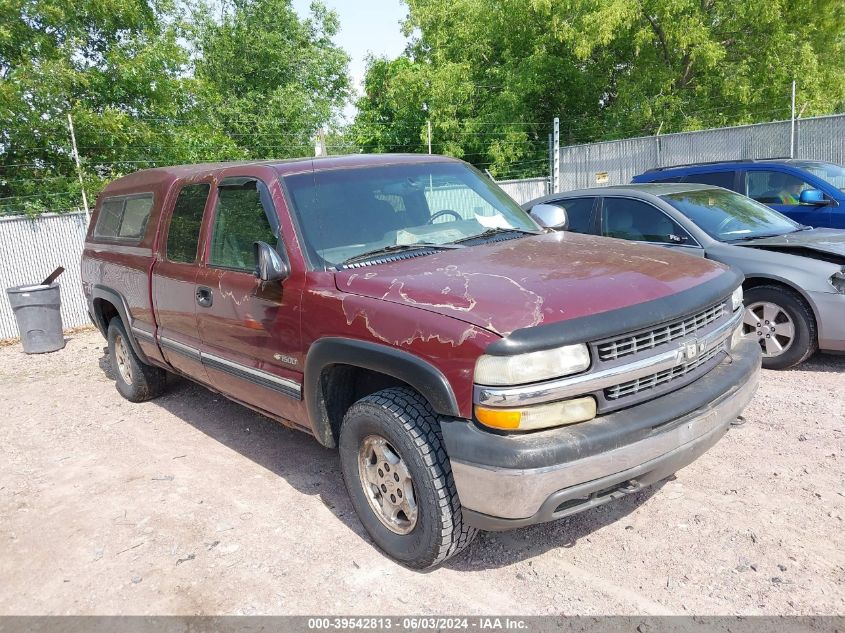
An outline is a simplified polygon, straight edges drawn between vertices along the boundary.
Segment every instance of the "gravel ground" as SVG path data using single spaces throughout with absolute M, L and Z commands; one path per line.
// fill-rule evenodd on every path
M 354 515 L 341 480 L 336 455 L 306 435 L 286 429 L 188 381 L 174 378 L 165 397 L 138 405 L 123 401 L 114 388 L 102 338 L 95 332 L 74 333 L 63 352 L 26 357 L 17 345 L 0 349 L 0 391 L 4 410 L 0 441 L 0 614 L 588 614 L 835 614 L 845 612 L 845 450 L 845 358 L 818 356 L 795 371 L 764 373 L 759 393 L 746 412 L 747 424 L 732 430 L 718 445 L 674 479 L 623 500 L 559 522 L 503 533 L 482 533 L 466 553 L 429 573 L 415 573 L 391 562 L 373 546 Z

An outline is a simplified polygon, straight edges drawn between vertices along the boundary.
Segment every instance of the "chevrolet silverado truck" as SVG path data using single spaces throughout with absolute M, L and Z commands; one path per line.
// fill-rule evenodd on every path
M 553 218 L 542 227 L 487 178 L 465 163 L 443 157 L 408 155 L 357 156 L 179 166 L 143 170 L 115 180 L 99 195 L 82 256 L 83 284 L 92 319 L 106 338 L 118 391 L 133 403 L 155 397 L 164 391 L 168 372 L 183 375 L 275 420 L 313 435 L 321 445 L 338 449 L 342 474 L 356 512 L 375 544 L 396 560 L 415 569 L 436 566 L 465 548 L 478 530 L 501 530 L 558 519 L 632 493 L 669 476 L 698 457 L 721 438 L 752 397 L 760 374 L 760 345 L 742 337 L 742 275 L 719 263 L 620 240 L 553 231 Z

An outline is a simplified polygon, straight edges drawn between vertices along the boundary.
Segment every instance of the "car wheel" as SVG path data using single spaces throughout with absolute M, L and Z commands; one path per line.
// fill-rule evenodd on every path
M 339 448 L 342 473 L 354 507 L 363 525 L 376 544 L 392 558 L 409 567 L 420 569 L 436 566 L 463 550 L 475 536 L 476 530 L 463 523 L 462 511 L 453 479 L 449 460 L 443 447 L 439 421 L 427 401 L 415 391 L 407 388 L 390 388 L 362 398 L 347 411 L 340 430 Z
M 154 398 L 163 393 L 166 385 L 166 372 L 162 369 L 144 363 L 136 354 L 129 340 L 124 326 L 120 318 L 116 317 L 110 321 L 108 328 L 108 345 L 110 362 L 115 374 L 116 384 L 117 389 L 123 397 L 132 402 L 140 402 Z
M 745 291 L 744 335 L 760 342 L 763 355 L 762 366 L 767 369 L 785 369 L 801 363 L 813 354 L 817 347 L 817 340 L 815 319 L 810 309 L 801 297 L 789 289 L 775 286 L 758 286 Z

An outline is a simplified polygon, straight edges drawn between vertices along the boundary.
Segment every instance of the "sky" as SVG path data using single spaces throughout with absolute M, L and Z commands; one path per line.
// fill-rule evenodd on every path
M 366 66 L 365 61 L 368 54 L 392 58 L 401 54 L 408 42 L 400 31 L 400 22 L 407 16 L 407 7 L 398 0 L 323 0 L 324 4 L 337 13 L 340 25 L 339 32 L 333 40 L 351 56 L 349 71 L 356 94 L 360 94 Z M 300 17 L 308 17 L 311 0 L 293 0 L 292 4 Z M 354 117 L 355 109 L 350 103 L 344 111 L 345 117 L 350 120 Z

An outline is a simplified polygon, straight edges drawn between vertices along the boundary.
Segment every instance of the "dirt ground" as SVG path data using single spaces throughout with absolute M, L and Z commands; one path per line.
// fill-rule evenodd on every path
M 99 333 L 74 333 L 64 351 L 42 356 L 25 356 L 18 345 L 0 348 L 0 614 L 840 614 L 845 612 L 845 398 L 845 357 L 818 356 L 795 371 L 764 373 L 759 393 L 746 412 L 747 424 L 733 429 L 716 447 L 672 480 L 629 498 L 559 522 L 505 533 L 482 533 L 466 553 L 429 573 L 413 572 L 391 562 L 374 547 L 358 522 L 343 487 L 336 455 L 305 435 L 284 428 L 190 382 L 174 378 L 165 397 L 138 406 L 122 399 L 115 390 Z

